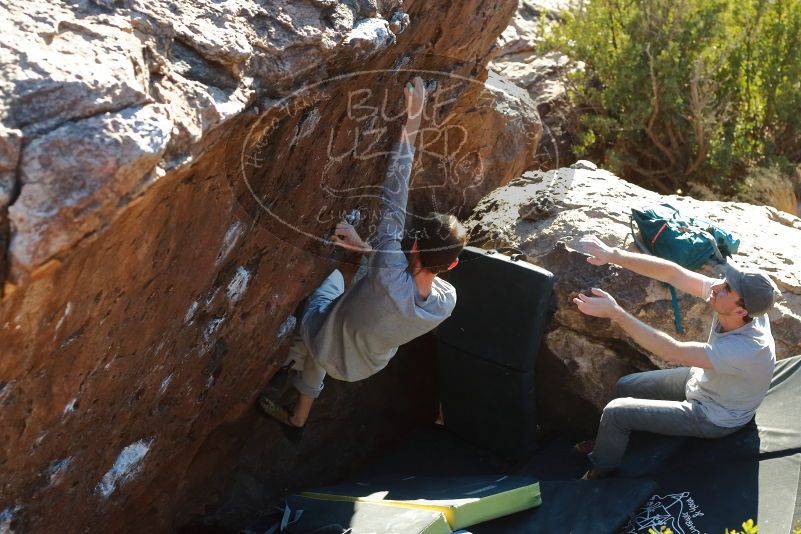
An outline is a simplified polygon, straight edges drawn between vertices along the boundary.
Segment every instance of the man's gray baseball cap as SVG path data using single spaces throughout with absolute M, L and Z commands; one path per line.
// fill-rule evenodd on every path
M 774 304 L 776 294 L 778 290 L 773 282 L 765 272 L 757 270 L 744 270 L 729 258 L 725 267 L 725 277 L 730 287 L 742 297 L 748 314 L 753 317 L 767 313 Z

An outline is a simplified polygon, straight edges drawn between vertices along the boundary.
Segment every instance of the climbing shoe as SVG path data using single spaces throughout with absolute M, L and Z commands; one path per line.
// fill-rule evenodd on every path
M 290 420 L 290 412 L 284 407 L 275 402 L 266 395 L 261 395 L 259 399 L 259 405 L 264 412 L 279 423 L 284 434 L 291 443 L 298 443 L 302 437 L 304 427 L 295 426 Z
M 284 406 L 288 406 L 297 400 L 298 391 L 293 386 L 293 379 L 297 372 L 290 366 L 285 366 L 278 370 L 269 382 L 263 393 L 271 399 L 275 399 L 279 403 Z

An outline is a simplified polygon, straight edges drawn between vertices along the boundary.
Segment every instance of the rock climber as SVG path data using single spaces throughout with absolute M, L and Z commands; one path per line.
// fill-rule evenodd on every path
M 263 394 L 259 400 L 261 408 L 280 423 L 289 439 L 299 439 L 313 404 L 322 391 L 325 376 L 349 382 L 363 380 L 382 370 L 402 345 L 430 331 L 451 315 L 457 300 L 454 287 L 436 275 L 455 266 L 466 241 L 466 230 L 453 215 L 433 212 L 416 219 L 405 229 L 406 212 L 415 141 L 421 124 L 426 97 L 424 83 L 419 76 L 404 89 L 407 118 L 398 142 L 393 148 L 380 199 L 380 219 L 371 245 L 362 240 L 352 225 L 345 222 L 338 224 L 331 239 L 335 246 L 369 255 L 367 274 L 345 291 L 343 275 L 335 269 L 310 296 L 301 315 L 298 335 L 289 352 L 294 370 L 291 383 L 298 394 L 293 408 L 285 408 L 278 399 Z

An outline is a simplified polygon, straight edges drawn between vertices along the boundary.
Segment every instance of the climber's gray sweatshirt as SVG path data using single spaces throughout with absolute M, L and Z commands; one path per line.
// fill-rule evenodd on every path
M 414 147 L 404 143 L 394 145 L 381 196 L 381 219 L 373 240 L 374 246 L 369 261 L 367 274 L 344 293 L 331 307 L 329 313 L 311 318 L 300 328 L 304 340 L 314 359 L 335 379 L 347 381 L 358 381 L 373 375 L 385 367 L 396 352 L 398 347 L 433 329 L 451 314 L 456 302 L 456 293 L 453 285 L 436 277 L 428 299 L 422 299 L 408 269 L 408 262 L 400 244 L 403 237 L 410 176 L 414 155 Z

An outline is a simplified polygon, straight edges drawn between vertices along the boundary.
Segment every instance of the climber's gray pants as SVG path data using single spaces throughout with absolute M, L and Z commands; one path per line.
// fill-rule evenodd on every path
M 292 362 L 292 368 L 297 371 L 293 379 L 293 386 L 302 394 L 315 399 L 319 396 L 324 386 L 325 370 L 317 363 L 308 350 L 301 336 L 296 334 L 289 352 L 287 361 Z M 344 278 L 339 270 L 334 270 L 309 297 L 301 317 L 301 325 L 314 316 L 325 315 L 328 309 L 344 291 Z
M 686 401 L 685 388 L 690 369 L 686 367 L 630 374 L 620 379 L 616 387 L 616 398 L 604 408 L 593 452 L 588 456 L 594 467 L 602 469 L 614 469 L 619 467 L 628 444 L 630 431 L 645 431 L 664 435 L 718 438 L 735 432 L 739 427 L 731 428 L 714 425 L 705 416 L 700 405 L 695 401 Z

